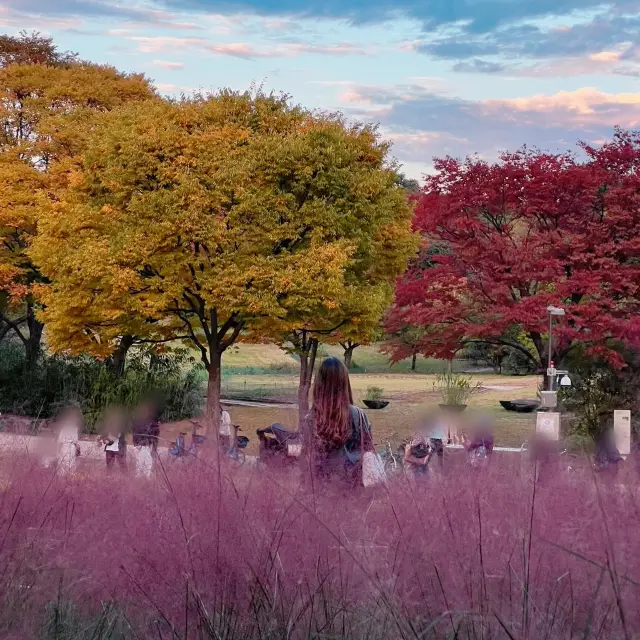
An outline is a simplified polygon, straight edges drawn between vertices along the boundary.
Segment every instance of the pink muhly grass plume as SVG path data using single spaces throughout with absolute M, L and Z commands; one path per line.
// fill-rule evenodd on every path
M 545 470 L 536 482 L 533 471 L 516 456 L 497 456 L 487 470 L 475 471 L 453 461 L 445 477 L 414 486 L 402 478 L 376 491 L 359 491 L 346 495 L 302 481 L 296 473 L 270 473 L 197 460 L 164 463 L 149 482 L 116 473 L 109 477 L 95 470 L 83 477 L 63 478 L 25 458 L 4 458 L 0 502 L 0 637 L 58 637 L 219 638 L 245 640 L 273 638 L 570 638 L 633 638 L 640 632 L 637 602 L 640 596 L 640 510 L 635 485 L 625 491 L 593 475 L 586 464 L 570 475 L 561 468 Z

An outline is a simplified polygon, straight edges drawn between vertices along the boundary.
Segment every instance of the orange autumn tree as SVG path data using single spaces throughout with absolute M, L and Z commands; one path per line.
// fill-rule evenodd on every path
M 128 101 L 149 99 L 155 94 L 143 76 L 121 74 L 114 69 L 79 61 L 74 54 L 58 52 L 50 38 L 24 33 L 17 37 L 0 35 L 0 213 L 0 338 L 12 330 L 24 344 L 28 363 L 33 364 L 39 353 L 43 327 L 37 317 L 33 286 L 42 281 L 42 276 L 29 257 L 27 251 L 36 232 L 38 217 L 41 209 L 40 194 L 55 201 L 66 188 L 66 173 L 51 171 L 57 164 L 75 156 L 83 146 L 82 132 L 97 113 L 112 109 Z
M 366 127 L 348 127 L 337 117 L 315 114 L 291 105 L 286 97 L 225 91 L 215 95 L 147 105 L 131 105 L 103 116 L 63 198 L 50 203 L 39 220 L 39 234 L 30 255 L 52 283 L 40 289 L 50 348 L 69 353 L 89 352 L 106 358 L 116 347 L 120 335 L 132 334 L 150 341 L 181 340 L 194 346 L 208 372 L 208 415 L 211 426 L 218 422 L 222 354 L 237 340 L 253 332 L 265 336 L 276 327 L 285 332 L 307 318 L 331 319 L 359 274 L 374 274 L 385 261 L 371 247 L 382 248 L 392 241 L 395 223 L 409 233 L 409 213 L 390 172 L 382 167 L 376 136 Z

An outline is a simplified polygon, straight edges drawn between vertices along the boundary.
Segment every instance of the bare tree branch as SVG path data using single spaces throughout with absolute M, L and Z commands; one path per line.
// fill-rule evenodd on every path
M 219 343 L 221 351 L 225 350 L 235 342 L 244 327 L 244 322 L 238 322 L 235 327 L 231 336 L 225 340 L 223 340 Z
M 12 320 L 5 315 L 4 313 L 0 313 L 0 318 L 8 327 L 7 331 L 12 330 L 16 333 L 24 345 L 27 346 L 28 340 L 22 333 L 19 326 L 28 320 L 28 316 L 24 316 L 16 320 Z M 0 336 L 4 338 L 4 335 Z
M 488 344 L 506 346 L 518 351 L 525 355 L 530 361 L 534 363 L 537 368 L 541 365 L 534 356 L 523 346 L 500 338 L 488 338 L 486 339 L 477 339 L 463 340 L 462 345 L 477 343 L 478 344 Z

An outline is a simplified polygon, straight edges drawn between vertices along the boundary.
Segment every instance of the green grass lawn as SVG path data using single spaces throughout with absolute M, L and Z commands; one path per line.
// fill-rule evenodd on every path
M 378 345 L 357 347 L 353 353 L 353 371 L 360 373 L 380 373 L 403 374 L 409 373 L 424 374 L 432 374 L 447 371 L 447 363 L 440 360 L 425 358 L 420 355 L 417 359 L 415 372 L 411 372 L 411 359 L 407 359 L 392 365 L 389 361 L 389 356 L 381 352 Z M 338 345 L 321 345 L 321 355 L 343 358 L 343 349 Z M 453 362 L 453 370 L 459 370 L 463 365 L 459 362 Z
M 223 355 L 223 370 L 232 371 L 244 370 L 248 372 L 270 372 L 287 371 L 292 372 L 297 370 L 298 362 L 295 358 L 276 345 L 270 344 L 238 344 L 227 350 Z
M 223 356 L 223 370 L 230 374 L 242 373 L 247 374 L 282 374 L 295 373 L 298 369 L 298 360 L 296 356 L 288 353 L 276 345 L 268 344 L 261 345 L 239 344 L 228 350 Z M 389 361 L 389 357 L 381 351 L 378 345 L 357 347 L 353 356 L 353 373 L 377 373 L 404 374 L 408 373 L 425 374 L 431 374 L 446 371 L 447 363 L 439 360 L 417 357 L 416 372 L 411 372 L 411 360 L 407 359 L 392 365 Z M 320 345 L 317 362 L 328 356 L 343 358 L 343 349 L 338 345 Z M 463 363 L 453 362 L 453 369 L 457 371 L 464 367 Z
M 435 376 L 422 374 L 351 374 L 351 381 L 355 402 L 361 406 L 368 386 L 375 386 L 384 389 L 384 396 L 391 404 L 381 411 L 366 410 L 373 424 L 375 438 L 379 442 L 390 440 L 398 442 L 407 437 L 421 425 L 427 412 L 437 409 L 440 397 L 433 387 Z M 534 426 L 535 415 L 506 412 L 498 402 L 504 399 L 527 398 L 535 399 L 539 379 L 535 376 L 512 377 L 482 374 L 473 375 L 474 382 L 480 382 L 483 388 L 470 399 L 468 412 L 480 411 L 493 417 L 496 424 L 497 444 L 505 446 L 519 446 L 529 437 Z M 223 384 L 223 398 L 248 398 L 295 402 L 297 391 L 297 375 L 234 375 L 226 377 Z M 229 409 L 233 420 L 243 425 L 250 437 L 256 428 L 279 422 L 295 430 L 297 423 L 297 410 L 292 407 L 248 407 L 231 405 Z
M 367 387 L 374 386 L 384 389 L 384 397 L 391 402 L 388 407 L 379 411 L 367 411 L 373 425 L 375 439 L 379 444 L 389 440 L 399 443 L 423 423 L 425 414 L 437 408 L 440 398 L 433 386 L 437 373 L 447 370 L 446 362 L 419 358 L 416 373 L 410 373 L 410 359 L 390 367 L 386 354 L 381 353 L 377 346 L 356 348 L 353 362 L 358 366 L 350 375 L 356 403 L 361 406 Z M 222 398 L 296 402 L 298 379 L 298 358 L 273 345 L 245 345 L 241 344 L 225 353 L 223 359 Z M 529 437 L 534 426 L 535 415 L 507 412 L 498 404 L 501 399 L 530 398 L 535 400 L 539 379 L 534 376 L 500 376 L 492 374 L 474 374 L 473 379 L 483 385 L 483 389 L 470 399 L 468 412 L 481 411 L 495 418 L 497 445 L 519 446 Z M 249 453 L 257 453 L 255 429 L 279 422 L 293 429 L 297 427 L 297 409 L 293 407 L 252 407 L 229 405 L 233 422 L 241 425 L 251 441 Z M 342 357 L 342 349 L 338 346 L 322 346 L 319 360 L 328 355 Z M 172 426 L 165 436 L 170 439 L 176 429 Z M 463 368 L 463 363 L 454 363 L 454 371 Z

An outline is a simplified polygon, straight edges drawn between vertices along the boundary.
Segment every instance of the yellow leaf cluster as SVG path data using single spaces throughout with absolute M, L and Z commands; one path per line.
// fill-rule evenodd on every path
M 206 352 L 221 348 L 218 328 L 242 326 L 246 336 L 279 338 L 300 327 L 325 328 L 351 317 L 362 328 L 389 303 L 393 283 L 416 246 L 410 228 L 411 210 L 387 160 L 387 147 L 370 127 L 348 127 L 337 118 L 313 114 L 290 106 L 283 98 L 225 91 L 212 96 L 199 96 L 176 102 L 132 103 L 97 117 L 66 189 L 42 209 L 29 256 L 51 283 L 41 293 L 49 343 L 55 350 L 88 350 L 101 355 L 118 335 L 131 334 L 145 339 L 188 338 Z
M 32 283 L 40 279 L 37 269 L 30 261 L 26 252 L 35 233 L 43 199 L 54 202 L 61 197 L 69 183 L 82 177 L 68 172 L 84 143 L 86 130 L 97 113 L 112 109 L 128 101 L 152 99 L 154 94 L 148 83 L 142 76 L 121 74 L 112 68 L 72 61 L 69 65 L 49 66 L 42 64 L 11 64 L 0 69 L 0 119 L 2 123 L 0 138 L 0 273 L 0 291 L 9 292 L 15 300 L 28 295 Z

